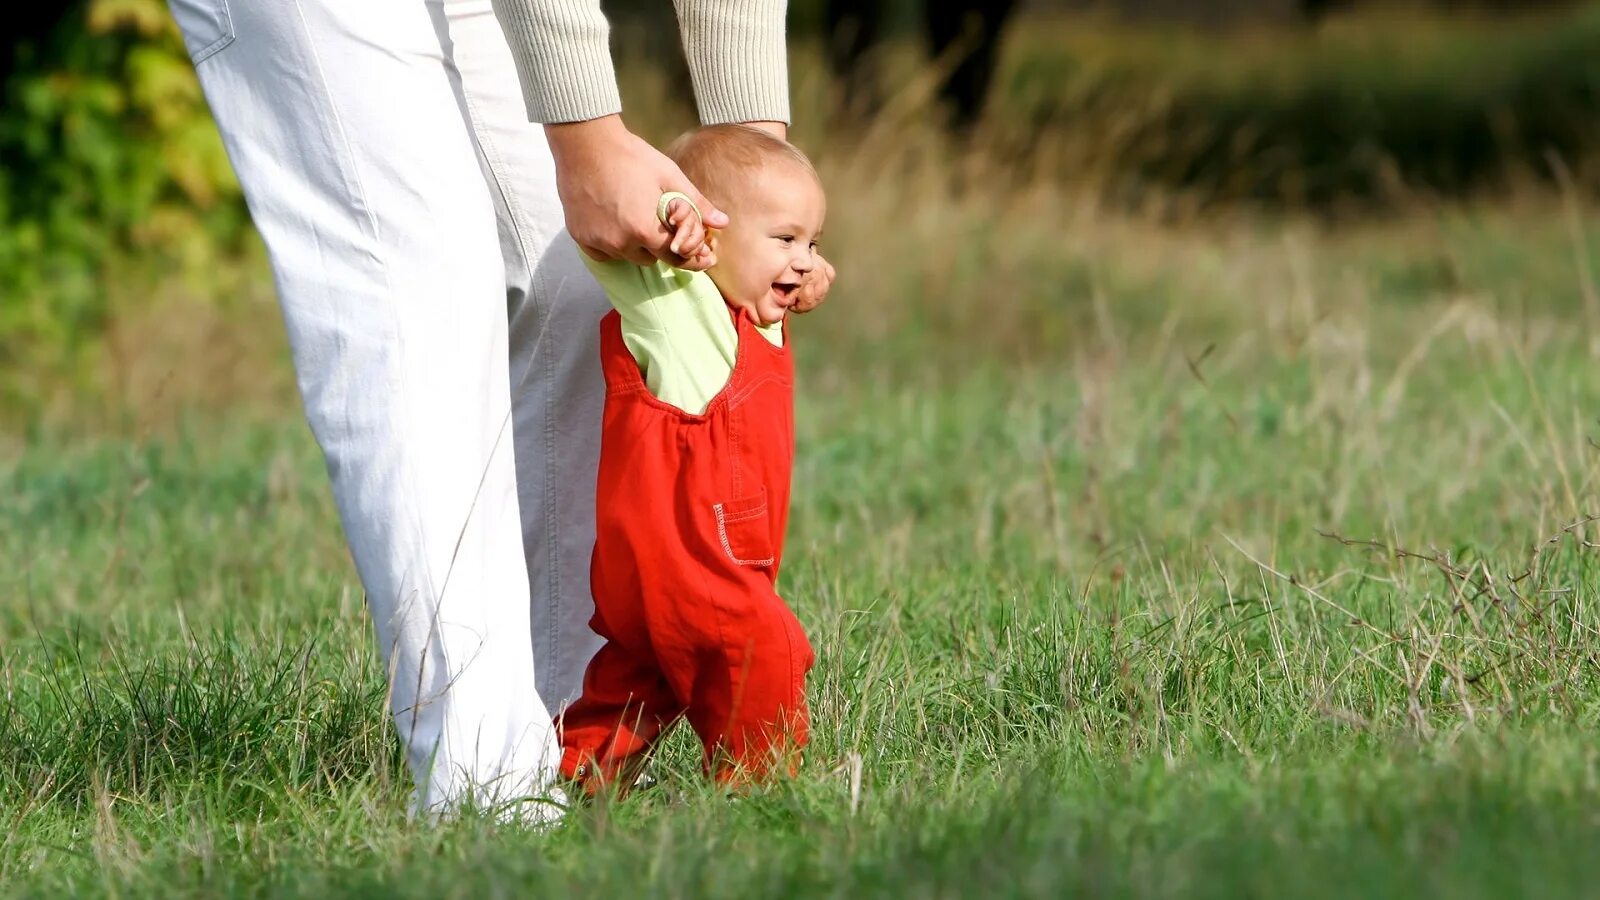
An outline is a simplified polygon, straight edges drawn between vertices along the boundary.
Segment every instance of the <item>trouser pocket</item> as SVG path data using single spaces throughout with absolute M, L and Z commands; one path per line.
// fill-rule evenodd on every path
M 758 494 L 714 505 L 718 540 L 725 554 L 735 563 L 742 566 L 763 567 L 773 564 L 774 556 L 766 492 L 763 486 Z
M 227 0 L 167 0 L 183 37 L 191 60 L 197 65 L 229 45 L 235 38 L 234 28 Z

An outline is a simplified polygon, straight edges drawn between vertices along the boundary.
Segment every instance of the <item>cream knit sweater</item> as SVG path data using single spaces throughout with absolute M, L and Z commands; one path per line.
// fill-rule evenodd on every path
M 786 0 L 674 0 L 691 78 L 702 121 L 707 124 L 764 120 L 789 122 L 785 34 Z M 581 121 L 620 112 L 621 104 L 608 42 L 609 27 L 598 0 L 492 0 L 505 32 L 520 75 L 530 120 L 546 124 Z

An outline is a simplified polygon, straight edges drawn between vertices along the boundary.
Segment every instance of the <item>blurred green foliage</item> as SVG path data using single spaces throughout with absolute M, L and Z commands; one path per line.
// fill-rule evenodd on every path
M 167 268 L 198 268 L 243 238 L 248 225 L 232 174 L 176 28 L 162 0 L 89 0 L 75 5 L 35 42 L 15 48 L 13 71 L 5 83 L 0 125 L 0 370 L 71 363 L 72 350 L 99 331 L 108 313 L 105 290 L 111 262 L 133 250 Z

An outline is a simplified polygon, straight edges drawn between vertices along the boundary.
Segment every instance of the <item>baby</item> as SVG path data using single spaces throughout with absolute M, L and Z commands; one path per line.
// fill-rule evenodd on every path
M 558 716 L 563 774 L 589 794 L 607 785 L 625 789 L 663 732 L 683 716 L 703 741 L 705 770 L 724 783 L 758 779 L 775 769 L 792 774 L 808 735 L 805 678 L 814 658 L 807 636 L 775 589 L 789 502 L 793 450 L 792 363 L 783 322 L 815 264 L 826 204 L 820 181 L 806 157 L 794 146 L 757 128 L 731 125 L 697 128 L 667 150 L 691 181 L 731 217 L 729 228 L 703 235 L 718 262 L 705 273 L 619 262 L 589 262 L 615 308 L 601 324 L 601 357 L 607 388 L 597 495 L 597 538 L 590 571 L 596 610 L 590 625 L 605 641 L 585 672 L 582 696 Z M 679 249 L 701 235 L 698 210 L 682 194 L 666 194 L 657 209 Z

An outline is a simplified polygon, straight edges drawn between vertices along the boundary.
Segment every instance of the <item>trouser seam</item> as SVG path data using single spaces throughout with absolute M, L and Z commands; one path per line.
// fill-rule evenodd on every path
M 555 381 L 555 353 L 540 353 L 551 328 L 553 299 L 534 262 L 536 258 L 524 229 L 522 209 L 514 193 L 507 188 L 501 173 L 506 168 L 490 130 L 479 125 L 485 119 L 462 78 L 462 96 L 467 106 L 473 132 L 487 164 L 489 183 L 502 199 L 521 261 L 529 276 L 529 293 L 523 302 L 534 304 L 538 327 L 529 365 L 529 374 L 543 361 L 542 381 L 547 386 Z M 546 644 L 535 658 L 536 667 L 542 662 L 546 671 L 554 675 L 560 672 L 561 654 L 560 627 L 564 605 L 561 588 L 560 539 L 559 517 L 555 514 L 555 418 L 547 409 L 542 428 L 541 482 L 544 537 L 546 544 L 546 569 L 548 620 Z M 543 236 L 530 226 L 536 240 Z M 518 384 L 515 389 L 526 390 L 526 384 Z M 511 399 L 513 411 L 517 401 L 514 395 Z

